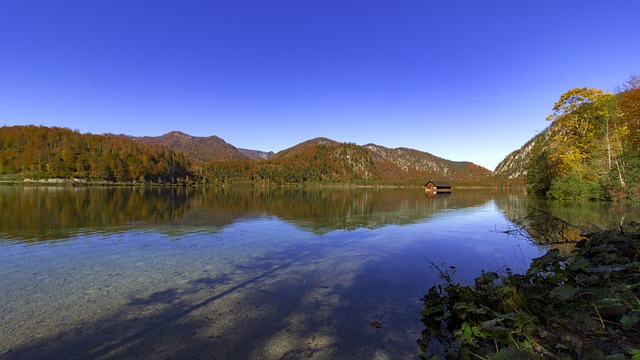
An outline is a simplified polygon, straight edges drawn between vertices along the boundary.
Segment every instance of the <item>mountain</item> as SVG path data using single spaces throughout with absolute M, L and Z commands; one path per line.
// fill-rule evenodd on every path
M 457 162 L 443 159 L 428 153 L 406 148 L 398 148 L 392 149 L 373 144 L 361 146 L 350 143 L 342 143 L 326 138 L 314 138 L 279 152 L 272 157 L 270 162 L 284 167 L 314 169 L 306 172 L 308 177 L 320 180 L 340 181 L 347 180 L 386 180 L 437 179 L 466 180 L 487 178 L 491 175 L 491 171 L 482 167 L 469 162 Z
M 188 177 L 191 165 L 182 153 L 176 152 L 159 145 L 139 143 L 126 136 L 109 134 L 100 135 L 84 134 L 64 128 L 27 125 L 29 126 L 0 126 L 0 176 L 9 176 L 21 179 L 72 179 L 82 181 L 145 182 L 172 183 L 181 181 Z
M 299 155 L 305 152 L 310 148 L 318 146 L 333 146 L 339 144 L 338 142 L 327 138 L 321 137 L 311 139 L 298 144 L 284 150 L 280 151 L 273 156 L 275 159 L 282 158 L 289 156 Z
M 325 138 L 317 138 L 306 141 L 274 154 L 257 150 L 239 149 L 216 136 L 198 137 L 175 131 L 156 137 L 138 137 L 111 134 L 99 135 L 81 134 L 67 129 L 17 126 L 0 128 L 0 175 L 20 175 L 41 178 L 54 177 L 117 181 L 172 181 L 200 181 L 208 183 L 222 183 L 235 180 L 277 183 L 376 181 L 424 181 L 431 179 L 462 181 L 489 180 L 491 171 L 469 162 L 457 162 L 443 159 L 428 153 L 406 148 L 391 149 L 375 144 L 360 145 L 339 142 Z
M 552 127 L 547 127 L 544 131 L 538 134 L 531 139 L 520 148 L 507 155 L 497 166 L 493 172 L 493 176 L 511 179 L 519 179 L 524 177 L 527 173 L 527 166 L 529 161 L 533 154 L 533 150 L 536 146 L 545 143 L 549 137 L 553 129 Z
M 131 137 L 136 141 L 144 144 L 163 145 L 173 150 L 182 152 L 191 159 L 203 162 L 237 160 L 246 160 L 252 158 L 217 136 L 202 137 L 192 136 L 178 131 L 174 131 L 157 137 Z
M 272 151 L 267 152 L 258 150 L 252 150 L 248 149 L 238 148 L 238 150 L 250 159 L 253 160 L 266 160 L 272 157 L 275 153 Z
M 217 161 L 242 160 L 266 160 L 275 154 L 272 152 L 237 148 L 217 136 L 201 137 L 193 136 L 177 131 L 173 131 L 161 136 L 153 137 L 130 137 L 136 141 L 145 144 L 163 145 L 176 151 L 180 151 L 193 160 L 204 162 Z
M 413 149 L 401 148 L 392 149 L 373 144 L 361 146 L 350 143 L 342 143 L 326 138 L 320 137 L 308 140 L 276 153 L 236 148 L 217 136 L 197 137 L 175 131 L 158 137 L 133 137 L 136 141 L 147 144 L 162 145 L 183 153 L 189 158 L 206 163 L 215 162 L 220 163 L 217 170 L 212 171 L 226 179 L 229 175 L 228 165 L 221 164 L 231 160 L 259 161 L 259 164 L 244 165 L 240 168 L 233 170 L 234 177 L 261 178 L 272 179 L 276 176 L 291 182 L 318 181 L 387 180 L 436 179 L 465 180 L 490 177 L 491 171 L 469 162 L 455 162 Z M 263 176 L 255 174 L 267 174 Z
M 372 158 L 384 178 L 404 178 L 429 177 L 430 174 L 434 174 L 433 178 L 448 179 L 470 179 L 488 176 L 491 172 L 489 170 L 470 162 L 460 162 L 448 160 L 435 156 L 429 153 L 407 148 L 397 148 L 391 149 L 381 146 L 373 144 L 368 144 L 363 146 L 372 153 Z

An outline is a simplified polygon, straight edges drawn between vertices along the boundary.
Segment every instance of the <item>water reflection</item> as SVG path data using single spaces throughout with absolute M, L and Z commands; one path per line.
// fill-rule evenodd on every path
M 14 188 L 11 201 L 44 204 L 37 213 L 46 218 L 30 223 L 47 228 L 46 216 L 62 206 L 77 217 L 56 217 L 57 224 L 67 224 L 66 232 L 71 239 L 55 246 L 0 246 L 0 304 L 2 359 L 39 358 L 195 358 L 203 353 L 213 358 L 272 359 L 312 357 L 316 359 L 383 359 L 415 357 L 420 329 L 421 298 L 439 277 L 428 262 L 456 266 L 458 281 L 470 281 L 483 269 L 524 269 L 531 259 L 543 251 L 526 239 L 511 239 L 490 229 L 508 222 L 493 199 L 505 194 L 461 191 L 447 196 L 425 197 L 422 189 L 388 190 L 361 189 L 353 190 L 179 189 L 32 189 Z M 107 203 L 94 208 L 85 199 L 99 199 Z M 86 219 L 99 218 L 88 235 Z M 44 233 L 33 232 L 42 238 L 30 242 L 46 245 Z M 380 322 L 381 328 L 370 327 L 370 322 Z M 2 229 L 18 236 L 18 229 Z M 110 209 L 100 216 L 89 213 Z
M 193 189 L 187 188 L 99 187 L 95 188 L 26 186 L 22 187 L 0 187 L 0 235 L 6 242 L 10 239 L 29 242 L 61 240 L 84 234 L 121 231 L 136 228 L 152 229 L 174 235 L 194 231 L 216 231 L 239 220 L 269 216 L 274 216 L 316 233 L 321 233 L 338 229 L 377 228 L 391 224 L 405 225 L 421 221 L 444 209 L 478 206 L 488 201 L 487 195 L 479 192 L 463 192 L 453 195 L 424 196 L 420 189 L 402 190 L 349 189 L 312 189 L 224 188 Z
M 91 188 L 26 186 L 24 187 L 0 187 L 0 233 L 3 237 L 25 241 L 52 240 L 64 239 L 82 234 L 104 231 L 116 232 L 136 225 L 140 222 L 151 223 L 165 222 L 180 217 L 186 212 L 188 195 L 178 189 L 154 188 Z
M 58 241 L 88 234 L 113 233 L 134 229 L 152 230 L 174 236 L 195 232 L 216 232 L 237 221 L 273 216 L 317 234 L 337 230 L 374 229 L 390 225 L 406 225 L 422 222 L 445 210 L 476 207 L 493 201 L 510 220 L 516 222 L 524 218 L 535 219 L 534 209 L 542 209 L 573 224 L 590 223 L 602 228 L 614 228 L 624 221 L 638 220 L 637 207 L 608 203 L 556 203 L 525 196 L 521 193 L 507 192 L 496 190 L 458 190 L 451 194 L 440 194 L 436 196 L 425 196 L 421 189 L 364 189 L 208 188 L 82 187 L 44 187 L 40 186 L 0 187 L 0 243 Z
M 565 243 L 574 243 L 584 238 L 584 235 L 594 231 L 609 229 L 627 229 L 629 224 L 640 219 L 640 210 L 637 205 L 608 202 L 575 202 L 548 200 L 543 198 L 522 196 L 504 196 L 496 199 L 499 207 L 511 221 L 527 230 L 520 234 L 534 239 L 537 243 L 559 245 Z M 573 246 L 553 246 L 570 252 Z
M 0 298 L 2 359 L 38 358 L 193 358 L 205 353 L 214 358 L 275 359 L 312 357 L 317 359 L 390 358 L 413 358 L 418 350 L 415 341 L 420 335 L 420 299 L 439 277 L 428 261 L 457 267 L 456 280 L 470 283 L 483 269 L 525 271 L 531 259 L 542 254 L 545 248 L 495 230 L 526 214 L 534 200 L 517 193 L 481 190 L 457 191 L 449 195 L 426 197 L 421 189 L 246 189 L 15 187 L 0 187 Z M 583 210 L 535 202 L 556 212 L 578 214 Z M 593 210 L 606 212 L 618 222 L 611 207 L 587 209 L 582 215 L 591 216 Z M 59 240 L 57 246 L 20 246 L 25 243 L 44 244 Z M 381 329 L 369 326 L 372 321 L 382 323 Z

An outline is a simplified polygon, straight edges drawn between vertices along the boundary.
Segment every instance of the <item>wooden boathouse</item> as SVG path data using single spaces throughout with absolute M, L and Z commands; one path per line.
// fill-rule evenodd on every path
M 430 180 L 424 185 L 425 191 L 425 193 L 431 193 L 433 194 L 438 193 L 450 193 L 452 188 L 450 184 L 446 182 L 442 181 L 434 181 Z

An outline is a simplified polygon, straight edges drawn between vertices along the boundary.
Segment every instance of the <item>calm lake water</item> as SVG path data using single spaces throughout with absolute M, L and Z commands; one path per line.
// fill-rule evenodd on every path
M 420 337 L 421 298 L 438 280 L 438 271 L 430 265 L 456 266 L 456 280 L 467 283 L 484 270 L 525 272 L 532 258 L 542 255 L 547 248 L 528 239 L 503 232 L 514 228 L 513 221 L 528 214 L 532 204 L 574 223 L 586 221 L 609 227 L 633 218 L 639 209 L 607 204 L 546 204 L 517 193 L 471 189 L 427 198 L 420 189 L 316 189 L 310 190 L 264 189 L 227 189 L 24 187 L 0 186 L 0 359 L 113 359 L 130 358 L 173 359 L 405 359 L 417 357 L 416 339 Z M 371 322 L 380 322 L 381 328 L 371 327 Z

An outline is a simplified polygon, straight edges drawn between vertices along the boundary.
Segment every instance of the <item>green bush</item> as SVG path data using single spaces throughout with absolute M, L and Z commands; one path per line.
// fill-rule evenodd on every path
M 597 200 L 603 198 L 603 188 L 596 182 L 585 179 L 576 174 L 570 174 L 559 177 L 553 180 L 548 195 L 552 198 L 563 200 Z

